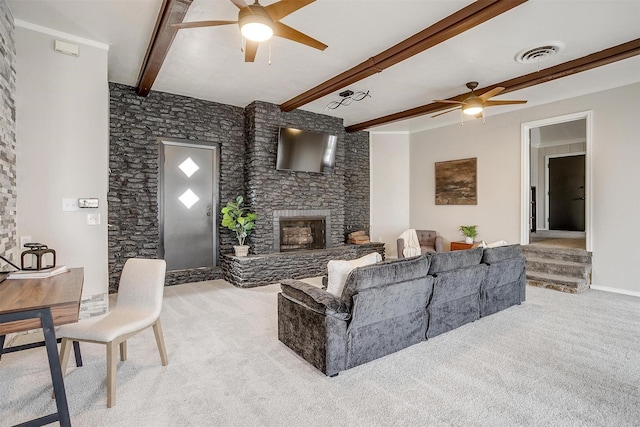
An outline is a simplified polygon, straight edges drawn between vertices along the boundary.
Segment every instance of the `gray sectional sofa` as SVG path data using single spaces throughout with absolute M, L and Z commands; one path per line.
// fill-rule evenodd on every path
M 278 296 L 278 336 L 282 342 L 322 372 L 329 376 L 403 349 L 524 301 L 526 285 L 524 263 L 519 244 L 490 249 L 475 248 L 471 250 L 426 254 L 418 257 L 386 261 L 352 270 L 348 277 L 341 296 L 337 297 L 316 286 L 297 280 L 282 280 L 282 291 Z

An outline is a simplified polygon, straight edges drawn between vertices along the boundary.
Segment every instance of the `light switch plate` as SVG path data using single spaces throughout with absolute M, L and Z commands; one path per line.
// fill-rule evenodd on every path
M 62 201 L 62 210 L 65 211 L 77 211 L 79 210 L 78 205 L 78 199 L 76 198 L 63 198 Z
M 100 223 L 100 214 L 87 214 L 86 221 L 87 225 L 99 225 Z

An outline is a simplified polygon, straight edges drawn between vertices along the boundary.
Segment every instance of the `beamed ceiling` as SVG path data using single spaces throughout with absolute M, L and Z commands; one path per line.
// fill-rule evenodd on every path
M 324 52 L 278 37 L 260 44 L 254 63 L 245 63 L 239 27 L 232 25 L 177 30 L 172 24 L 193 21 L 237 19 L 238 8 L 229 0 L 8 0 L 18 26 L 26 22 L 109 45 L 109 80 L 134 86 L 141 97 L 155 90 L 244 107 L 255 99 L 278 104 L 284 112 L 297 108 L 343 118 L 347 130 L 414 131 L 460 122 L 460 113 L 453 112 L 431 119 L 432 114 L 451 108 L 451 104 L 439 103 L 434 99 L 461 100 L 467 96 L 466 81 L 479 81 L 478 94 L 499 86 L 506 88 L 494 100 L 527 99 L 527 104 L 488 108 L 487 121 L 492 115 L 639 82 L 640 74 L 640 0 L 485 0 L 481 1 L 441 0 L 318 0 L 286 16 L 280 21 L 328 45 Z M 521 51 L 548 45 L 560 46 L 558 54 L 529 63 L 516 62 L 515 57 Z M 346 90 L 369 92 L 370 97 L 335 109 L 327 109 L 327 104 L 341 99 L 339 93 Z M 264 0 L 263 6 L 275 3 Z

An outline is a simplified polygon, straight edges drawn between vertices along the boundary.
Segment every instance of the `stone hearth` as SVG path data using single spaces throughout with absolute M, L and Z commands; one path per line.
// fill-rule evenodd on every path
M 346 245 L 320 250 L 305 250 L 275 253 L 263 255 L 252 255 L 245 257 L 237 257 L 230 255 L 222 255 L 220 262 L 225 279 L 237 287 L 252 287 L 277 283 L 284 279 L 298 279 L 327 275 L 327 261 L 332 260 L 346 260 L 355 259 L 372 252 L 379 252 L 384 260 L 385 256 L 384 244 L 375 242 L 361 245 Z

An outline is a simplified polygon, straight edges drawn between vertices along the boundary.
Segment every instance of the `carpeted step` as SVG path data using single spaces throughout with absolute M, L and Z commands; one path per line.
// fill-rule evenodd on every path
M 526 262 L 526 271 L 545 273 L 554 274 L 579 278 L 588 279 L 591 272 L 591 265 L 589 264 L 553 259 L 533 257 L 527 257 Z
M 558 260 L 569 261 L 578 263 L 591 264 L 592 257 L 592 253 L 583 249 L 573 248 L 561 248 L 538 245 L 523 245 L 521 248 L 523 255 L 528 258 L 544 258 Z
M 555 274 L 544 273 L 527 271 L 526 276 L 528 285 L 539 287 L 547 288 L 570 293 L 579 293 L 589 289 L 589 285 L 586 279 L 571 277 Z

